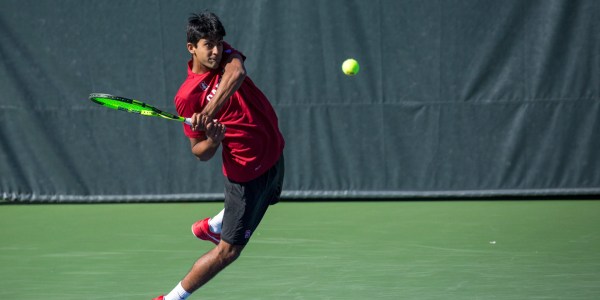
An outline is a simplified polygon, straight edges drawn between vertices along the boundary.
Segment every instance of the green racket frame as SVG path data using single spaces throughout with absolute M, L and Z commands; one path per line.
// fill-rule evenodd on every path
M 89 99 L 94 102 L 105 107 L 117 110 L 126 111 L 126 112 L 140 114 L 146 116 L 153 116 L 183 122 L 186 124 L 191 125 L 191 119 L 175 115 L 164 111 L 140 101 L 123 97 L 100 93 L 93 93 L 89 95 Z

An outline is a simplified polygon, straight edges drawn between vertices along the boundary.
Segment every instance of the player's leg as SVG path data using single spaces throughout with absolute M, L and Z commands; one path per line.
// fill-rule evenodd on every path
M 218 246 L 209 251 L 197 260 L 191 269 L 181 282 L 181 286 L 190 294 L 195 291 L 210 280 L 222 270 L 238 258 L 245 246 L 243 245 L 233 245 L 223 241 L 221 241 Z
M 226 180 L 225 211 L 223 218 L 222 238 L 219 244 L 196 261 L 192 268 L 184 278 L 170 294 L 165 296 L 165 300 L 176 300 L 185 299 L 193 292 L 202 286 L 239 257 L 242 251 L 263 217 L 272 200 L 279 197 L 283 180 L 283 159 L 261 177 L 246 183 L 237 183 Z
M 192 293 L 205 284 L 215 276 L 222 270 L 238 258 L 245 245 L 232 245 L 226 242 L 221 242 L 218 246 L 209 251 L 197 260 L 188 273 L 169 294 L 154 299 L 157 300 L 186 300 Z
M 261 187 L 265 187 L 266 179 L 259 178 L 247 183 L 237 183 L 226 180 L 225 205 L 225 213 L 223 217 L 222 239 L 217 246 L 198 259 L 185 277 L 169 294 L 164 297 L 165 300 L 181 300 L 186 298 L 199 288 L 205 284 L 227 266 L 237 259 L 257 225 L 256 219 L 260 220 L 269 205 L 266 195 Z M 209 222 L 202 222 L 205 227 Z

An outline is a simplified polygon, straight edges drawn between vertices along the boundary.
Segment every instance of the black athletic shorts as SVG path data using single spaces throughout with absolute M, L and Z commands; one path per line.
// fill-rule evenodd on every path
M 284 159 L 282 155 L 277 163 L 261 176 L 248 182 L 238 183 L 225 178 L 225 195 L 224 206 L 225 210 L 223 220 L 221 239 L 228 243 L 236 245 L 246 245 L 250 238 L 262 219 L 269 205 L 275 204 L 279 201 L 283 184 L 284 172 Z

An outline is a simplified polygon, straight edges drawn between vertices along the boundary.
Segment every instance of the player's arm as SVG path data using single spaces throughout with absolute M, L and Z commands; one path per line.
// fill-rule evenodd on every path
M 242 55 L 238 53 L 234 53 L 226 59 L 228 60 L 224 62 L 224 72 L 216 92 L 213 98 L 205 107 L 201 113 L 205 116 L 203 119 L 204 124 L 207 124 L 214 119 L 215 116 L 228 99 L 236 92 L 243 82 L 246 76 L 246 70 L 243 61 Z
M 218 122 L 213 121 L 207 125 L 207 128 L 205 132 L 207 138 L 190 138 L 192 152 L 196 157 L 202 161 L 207 161 L 211 159 L 214 155 L 219 147 L 222 141 L 225 136 L 226 129 L 224 125 Z M 197 118 L 200 116 L 195 114 L 194 116 Z

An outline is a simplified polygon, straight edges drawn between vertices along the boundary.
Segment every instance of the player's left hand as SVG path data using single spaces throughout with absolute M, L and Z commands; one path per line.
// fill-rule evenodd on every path
M 226 128 L 223 124 L 215 120 L 211 120 L 211 122 L 206 125 L 206 130 L 205 132 L 207 139 L 211 140 L 214 143 L 219 143 L 223 140 L 225 136 Z

